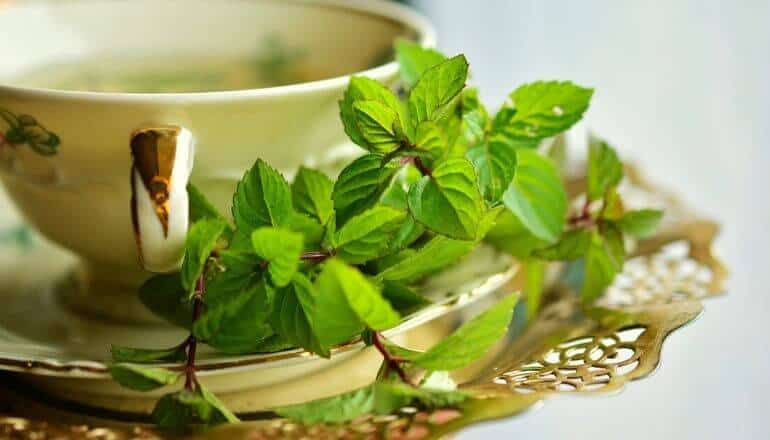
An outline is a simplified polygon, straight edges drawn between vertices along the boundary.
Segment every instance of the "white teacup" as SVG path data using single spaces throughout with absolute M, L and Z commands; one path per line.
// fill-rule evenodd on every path
M 60 1 L 8 1 L 0 3 L 0 77 L 0 174 L 8 192 L 28 220 L 48 238 L 80 255 L 88 266 L 92 286 L 107 282 L 111 287 L 92 288 L 93 295 L 84 302 L 101 311 L 111 294 L 135 288 L 146 274 L 139 264 L 131 211 L 133 165 L 130 145 L 132 134 L 161 126 L 191 133 L 192 143 L 171 139 L 191 155 L 191 179 L 223 212 L 228 210 L 235 183 L 259 156 L 284 172 L 292 170 L 302 163 L 324 163 L 336 148 L 346 143 L 337 105 L 351 74 L 365 75 L 387 83 L 396 79 L 397 65 L 388 58 L 393 41 L 400 36 L 415 39 L 428 46 L 435 44 L 433 29 L 423 18 L 390 2 L 375 0 L 232 0 L 212 2 L 205 0 L 135 0 L 128 2 L 86 0 Z M 171 209 L 170 215 L 175 235 L 183 238 L 185 223 L 172 221 L 187 211 Z

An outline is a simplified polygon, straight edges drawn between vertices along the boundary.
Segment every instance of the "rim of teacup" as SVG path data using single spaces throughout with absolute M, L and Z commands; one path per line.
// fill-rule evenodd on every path
M 222 91 L 168 92 L 153 93 L 143 92 L 110 92 L 54 89 L 41 87 L 17 86 L 0 82 L 0 93 L 40 98 L 77 100 L 162 102 L 162 101 L 179 102 L 233 100 L 283 96 L 344 87 L 352 76 L 365 76 L 377 79 L 396 74 L 398 70 L 398 63 L 394 60 L 376 67 L 330 78 L 300 83 L 260 88 Z M 423 15 L 408 7 L 386 0 L 368 0 L 364 2 L 353 0 L 283 0 L 295 3 L 333 7 L 397 22 L 414 31 L 418 43 L 426 47 L 436 47 L 436 32 L 434 26 Z M 0 14 L 3 6 L 10 7 L 11 3 L 0 4 Z

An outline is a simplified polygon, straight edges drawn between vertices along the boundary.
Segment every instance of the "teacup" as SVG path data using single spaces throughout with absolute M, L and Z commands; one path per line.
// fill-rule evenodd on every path
M 177 195 L 184 186 L 189 169 L 170 179 L 170 165 L 161 163 L 164 154 L 189 155 L 190 180 L 225 213 L 237 181 L 259 156 L 286 173 L 303 163 L 324 164 L 346 143 L 337 105 L 351 75 L 364 75 L 389 84 L 397 77 L 397 68 L 390 50 L 396 37 L 410 38 L 429 46 L 434 44 L 434 31 L 424 19 L 405 8 L 386 1 L 324 0 L 233 0 L 213 2 L 205 0 L 140 0 L 117 2 L 88 0 L 27 2 L 10 0 L 0 5 L 0 60 L 0 174 L 5 187 L 26 218 L 49 239 L 77 253 L 88 267 L 89 293 L 77 301 L 80 306 L 99 313 L 124 315 L 135 312 L 115 297 L 133 291 L 147 273 L 139 263 L 142 247 L 137 245 L 137 230 L 152 219 L 141 215 L 143 199 L 157 217 L 154 232 L 164 231 L 166 256 L 148 248 L 151 258 L 173 265 L 187 226 L 186 217 L 185 192 L 178 201 L 168 190 L 173 183 Z M 160 207 L 168 206 L 164 225 Z

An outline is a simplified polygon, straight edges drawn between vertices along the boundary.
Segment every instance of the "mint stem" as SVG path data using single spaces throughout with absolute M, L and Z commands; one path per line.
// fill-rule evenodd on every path
M 432 176 L 432 170 L 426 166 L 419 156 L 406 156 L 401 160 L 401 164 L 404 165 L 411 163 L 418 169 L 423 176 Z
M 413 387 L 414 385 L 400 364 L 405 360 L 394 356 L 387 350 L 382 340 L 382 336 L 380 332 L 372 332 L 372 342 L 373 344 L 383 357 L 386 365 L 386 369 L 395 371 L 403 382 Z
M 318 263 L 322 262 L 333 255 L 331 252 L 325 251 L 308 251 L 310 252 L 305 252 L 301 254 L 300 259 L 304 261 L 312 261 Z
M 184 370 L 185 374 L 185 388 L 191 391 L 195 390 L 199 385 L 196 375 L 196 369 L 195 364 L 197 348 L 197 340 L 193 334 L 190 334 L 185 342 L 187 349 L 187 358 Z M 201 313 L 203 303 L 202 298 L 205 292 L 205 279 L 202 273 L 197 280 L 196 289 L 193 301 L 192 323 L 194 323 L 199 317 Z

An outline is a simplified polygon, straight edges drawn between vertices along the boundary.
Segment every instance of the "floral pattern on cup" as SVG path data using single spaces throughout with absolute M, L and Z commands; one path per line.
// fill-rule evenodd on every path
M 14 148 L 25 145 L 37 153 L 44 156 L 51 156 L 57 154 L 61 142 L 59 136 L 48 130 L 32 116 L 25 114 L 17 115 L 6 109 L 0 108 L 0 119 L 7 124 L 7 128 L 0 130 L 0 149 L 7 146 Z

